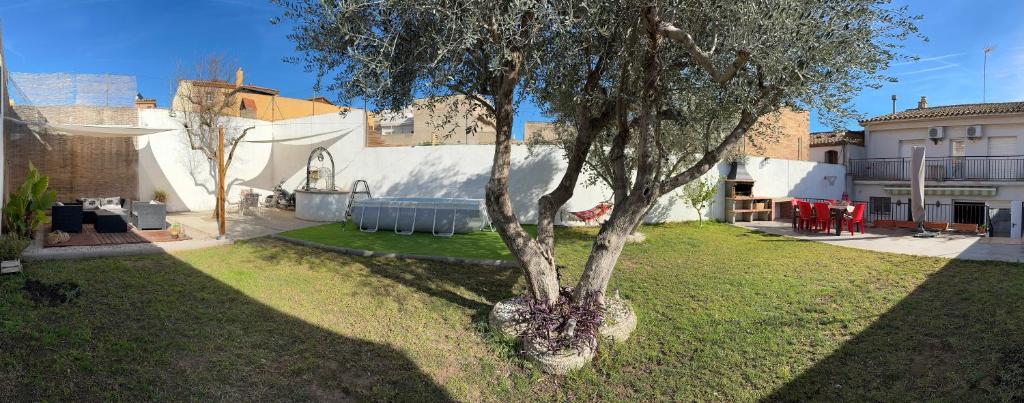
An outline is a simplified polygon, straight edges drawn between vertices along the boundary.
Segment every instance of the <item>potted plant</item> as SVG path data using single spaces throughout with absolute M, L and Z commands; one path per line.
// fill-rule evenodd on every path
M 153 200 L 154 200 L 161 203 L 166 203 L 167 197 L 167 192 L 163 190 L 154 190 L 153 195 Z
M 21 263 L 20 258 L 23 251 L 29 246 L 30 242 L 28 239 L 19 236 L 15 234 L 5 234 L 0 237 L 0 274 L 14 273 L 21 271 Z

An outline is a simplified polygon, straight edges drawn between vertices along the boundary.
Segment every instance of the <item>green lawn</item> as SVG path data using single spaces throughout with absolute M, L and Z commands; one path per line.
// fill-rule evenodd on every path
M 328 224 L 284 232 L 281 235 L 297 239 L 315 242 L 327 245 L 381 252 L 399 252 L 408 254 L 498 260 L 512 260 L 511 255 L 496 232 L 483 231 L 466 234 L 456 234 L 451 237 L 437 237 L 427 233 L 414 233 L 410 235 L 400 235 L 390 231 L 381 231 L 372 233 L 360 232 L 352 222 L 343 229 L 340 224 Z M 535 226 L 526 226 L 528 232 L 535 233 Z
M 721 224 L 680 224 L 644 228 L 649 242 L 626 248 L 610 286 L 632 301 L 640 320 L 633 338 L 621 345 L 604 345 L 592 367 L 566 377 L 544 376 L 515 356 L 513 344 L 492 337 L 483 324 L 492 303 L 523 291 L 523 281 L 517 270 L 340 255 L 266 239 L 172 255 L 29 263 L 24 275 L 0 276 L 0 400 L 443 400 L 490 401 L 815 400 L 820 401 L 1021 400 L 1024 394 L 1024 266 L 992 262 L 974 262 L 874 253 L 756 233 Z M 19 288 L 28 279 L 78 282 L 83 295 L 70 304 L 52 307 L 33 304 Z M 559 230 L 558 258 L 570 280 L 579 275 L 594 228 Z

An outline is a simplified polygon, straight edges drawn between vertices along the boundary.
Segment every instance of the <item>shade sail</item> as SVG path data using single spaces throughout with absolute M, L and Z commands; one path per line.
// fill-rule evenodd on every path
M 57 133 L 76 136 L 115 138 L 134 137 L 148 135 L 172 130 L 176 129 L 165 129 L 123 126 L 82 125 L 47 123 L 45 127 Z

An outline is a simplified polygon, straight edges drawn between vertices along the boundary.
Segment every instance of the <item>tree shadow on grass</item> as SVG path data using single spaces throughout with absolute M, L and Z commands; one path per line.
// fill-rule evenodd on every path
M 259 252 L 258 257 L 270 264 L 286 262 L 300 262 L 310 267 L 320 267 L 326 261 L 345 259 L 360 263 L 369 270 L 372 274 L 471 310 L 473 321 L 485 320 L 495 302 L 520 294 L 524 286 L 520 280 L 522 276 L 520 269 L 479 265 L 458 265 L 435 262 L 405 259 L 356 257 L 268 239 L 255 239 L 248 242 L 258 245 Z M 387 295 L 387 290 L 380 290 L 382 295 Z
M 1004 263 L 952 260 L 940 270 L 932 274 L 916 289 L 858 334 L 768 397 L 767 401 L 974 401 L 978 400 L 1017 401 L 1024 399 L 1024 266 Z
M 387 345 L 346 337 L 292 316 L 252 298 L 169 255 L 143 257 L 28 263 L 26 274 L 0 277 L 0 401 L 31 400 L 191 400 L 278 401 L 453 400 L 446 390 L 433 382 L 406 354 Z M 55 307 L 35 305 L 19 289 L 28 278 L 50 282 L 71 281 L 80 284 L 84 294 L 71 303 Z

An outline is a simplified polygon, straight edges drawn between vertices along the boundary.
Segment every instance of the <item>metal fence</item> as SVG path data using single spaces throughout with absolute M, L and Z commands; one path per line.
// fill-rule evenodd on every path
M 936 222 L 985 225 L 989 227 L 992 208 L 986 204 L 980 203 L 947 203 L 936 202 L 925 204 L 925 221 Z M 878 220 L 913 221 L 911 203 L 910 199 L 874 198 L 868 201 L 851 201 L 855 204 L 866 204 L 865 220 L 872 223 Z M 814 198 L 798 198 L 801 200 L 813 203 L 829 202 L 829 200 Z
M 971 156 L 967 157 L 944 157 L 926 158 L 925 169 L 925 179 L 933 181 L 998 181 L 1003 182 L 1024 181 L 1024 156 Z M 911 176 L 911 158 L 876 158 L 874 159 L 850 159 L 849 171 L 854 179 L 871 180 L 888 180 L 909 181 Z

